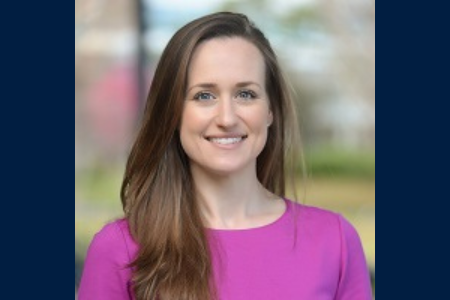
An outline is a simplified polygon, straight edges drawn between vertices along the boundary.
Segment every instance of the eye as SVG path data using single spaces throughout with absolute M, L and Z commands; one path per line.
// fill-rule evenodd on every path
M 250 100 L 256 98 L 256 93 L 250 90 L 241 90 L 243 91 L 239 91 L 239 93 L 237 95 L 238 99 L 239 98 Z
M 193 98 L 195 100 L 203 101 L 215 99 L 215 98 L 211 93 L 207 92 L 200 92 L 196 94 L 195 94 Z

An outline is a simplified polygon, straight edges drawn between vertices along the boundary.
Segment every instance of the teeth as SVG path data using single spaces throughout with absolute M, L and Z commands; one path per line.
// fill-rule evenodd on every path
M 210 138 L 209 140 L 214 143 L 223 144 L 223 145 L 232 144 L 240 142 L 243 138 L 241 137 L 237 137 L 233 138 Z

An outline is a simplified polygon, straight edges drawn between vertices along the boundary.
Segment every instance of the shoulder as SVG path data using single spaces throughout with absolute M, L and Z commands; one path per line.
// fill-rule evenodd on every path
M 128 222 L 124 219 L 120 219 L 106 224 L 94 236 L 90 246 L 90 252 L 93 252 L 100 256 L 110 258 L 126 264 L 130 262 L 134 256 L 137 250 L 137 245 L 134 241 L 129 231 Z
M 112 240 L 119 238 L 119 237 L 125 239 L 131 238 L 127 220 L 122 218 L 123 219 L 118 219 L 114 221 L 112 221 L 104 225 L 96 234 L 97 238 L 114 239 Z
M 339 219 L 342 218 L 341 215 L 333 211 L 317 207 L 299 203 L 288 199 L 292 213 L 298 216 L 299 223 L 315 223 L 319 225 L 326 226 L 337 226 L 339 223 Z
M 359 239 L 358 235 L 354 227 L 344 216 L 339 213 L 329 210 L 313 206 L 302 204 L 289 200 L 293 211 L 297 216 L 297 224 L 302 228 L 306 230 L 313 230 L 316 234 L 321 233 L 327 235 L 333 235 L 342 239 Z
M 325 266 L 328 271 L 332 270 L 333 266 L 339 279 L 336 299 L 371 299 L 371 290 L 368 269 L 360 238 L 354 226 L 344 217 L 340 214 L 332 211 L 312 206 L 291 202 L 291 207 L 295 213 L 297 222 L 297 236 L 304 253 L 309 253 L 309 257 L 319 257 L 321 261 L 314 261 L 319 265 Z
M 96 233 L 89 247 L 84 264 L 84 267 L 79 290 L 79 299 L 88 300 L 94 299 L 99 300 L 128 299 L 130 283 L 132 276 L 132 272 L 130 264 L 133 260 L 137 247 L 130 235 L 127 222 L 122 219 L 107 224 Z

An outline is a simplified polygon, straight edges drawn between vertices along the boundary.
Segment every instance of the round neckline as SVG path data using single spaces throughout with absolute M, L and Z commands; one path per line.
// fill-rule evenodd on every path
M 248 232 L 258 230 L 267 229 L 276 225 L 286 218 L 290 210 L 290 205 L 289 200 L 284 197 L 281 197 L 285 204 L 285 209 L 283 213 L 276 219 L 266 224 L 254 227 L 243 228 L 231 229 L 226 229 L 212 228 L 206 227 L 207 232 L 224 233 L 229 233 Z

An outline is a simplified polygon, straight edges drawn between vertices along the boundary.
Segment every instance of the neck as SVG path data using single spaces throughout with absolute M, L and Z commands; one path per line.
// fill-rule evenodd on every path
M 194 167 L 192 173 L 200 209 L 206 226 L 210 228 L 247 228 L 257 224 L 263 222 L 268 215 L 273 212 L 273 201 L 278 198 L 265 189 L 257 179 L 256 170 L 246 170 L 239 174 L 234 173 L 231 175 L 220 175 L 207 173 Z

